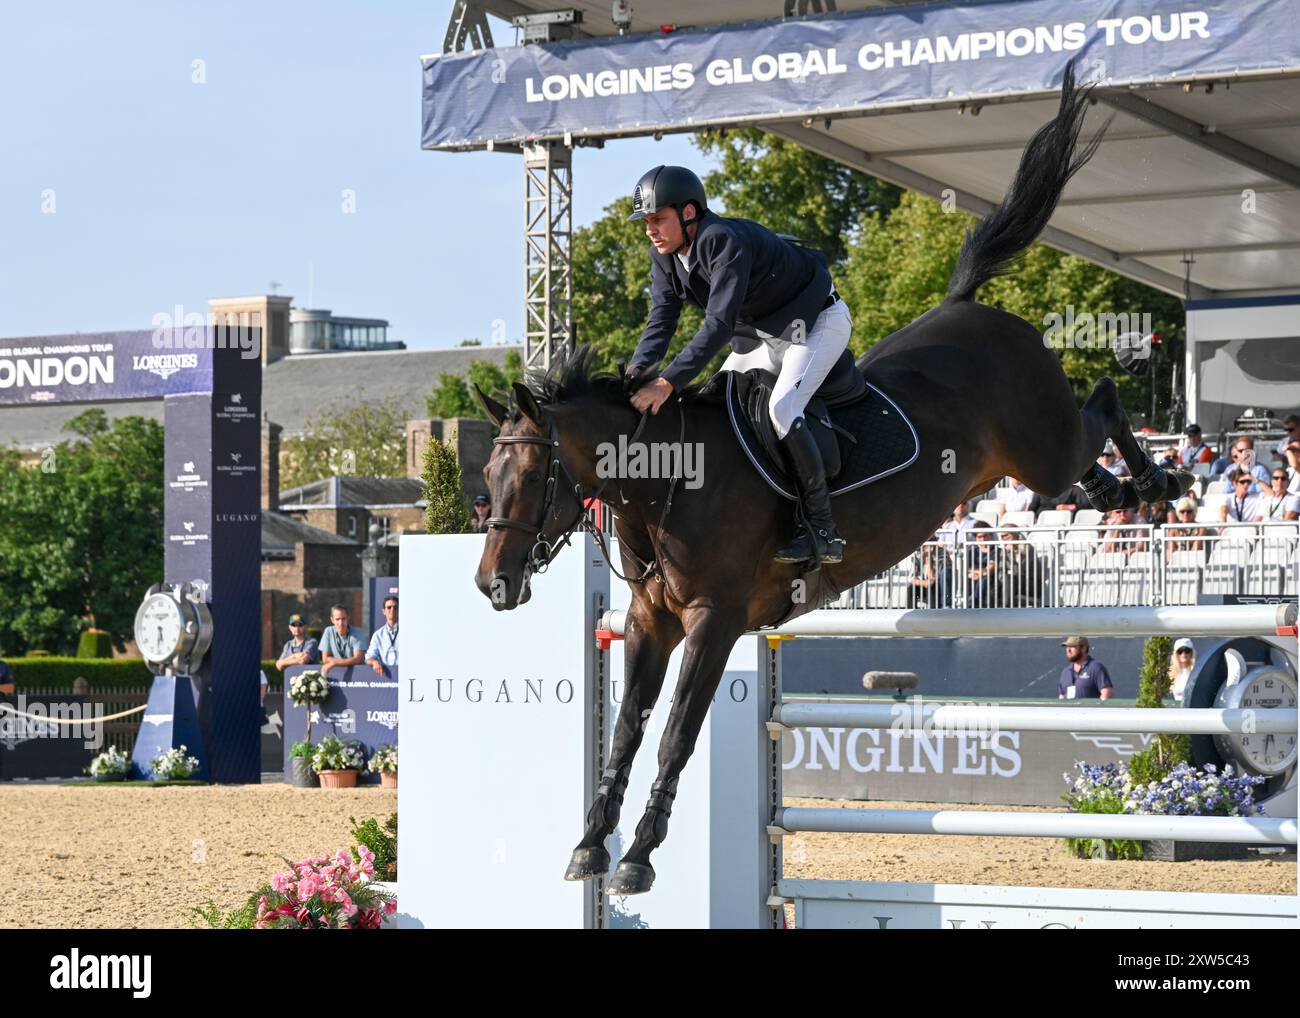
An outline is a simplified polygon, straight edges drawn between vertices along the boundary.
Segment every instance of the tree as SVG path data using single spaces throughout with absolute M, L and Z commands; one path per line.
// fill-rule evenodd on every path
M 425 483 L 424 496 L 427 502 L 426 519 L 426 532 L 432 534 L 458 534 L 470 532 L 470 520 L 464 504 L 460 465 L 454 450 L 436 439 L 431 439 L 424 450 L 423 477 Z
M 504 393 L 514 382 L 523 378 L 522 359 L 517 350 L 509 350 L 503 367 L 484 359 L 471 360 L 468 371 L 468 380 L 450 373 L 441 373 L 438 384 L 427 399 L 428 416 L 435 419 L 462 417 L 486 419 L 486 415 L 469 386 L 475 384 L 488 393 Z
M 378 402 L 361 397 L 352 407 L 329 407 L 308 422 L 303 434 L 289 438 L 282 445 L 281 475 L 283 487 L 290 488 L 335 475 L 366 476 L 403 476 L 405 472 L 405 415 L 393 397 Z
M 92 411 L 70 422 L 83 437 L 61 443 L 36 466 L 23 466 L 13 450 L 0 454 L 0 562 L 0 648 L 13 655 L 39 648 L 65 654 L 75 653 L 80 632 L 91 625 L 107 631 L 118 650 L 131 638 L 136 606 L 145 589 L 163 576 L 163 426 L 142 417 L 119 418 L 108 425 L 102 411 Z
M 728 216 L 751 219 L 779 233 L 795 236 L 824 251 L 833 268 L 845 258 L 866 213 L 887 217 L 903 196 L 902 189 L 814 153 L 794 142 L 753 128 L 704 131 L 695 138 L 697 148 L 720 159 L 721 166 L 704 178 L 710 205 L 719 204 Z
M 908 192 L 890 217 L 864 216 L 859 241 L 851 247 L 837 284 L 854 316 L 853 349 L 860 353 L 944 300 L 948 280 L 966 232 L 977 220 L 961 212 L 945 212 L 940 204 L 922 195 Z M 1176 334 L 1183 319 L 1179 300 L 1075 257 L 1036 243 L 1026 251 L 1015 272 L 990 281 L 977 294 L 981 302 L 1016 314 L 1041 331 L 1049 330 L 1052 315 L 1065 317 L 1069 308 L 1076 324 L 1082 315 L 1121 312 L 1137 316 L 1149 313 L 1154 330 L 1168 337 Z M 1096 379 L 1105 374 L 1115 377 L 1129 412 L 1150 413 L 1152 377 L 1138 378 L 1120 372 L 1107 345 L 1091 349 L 1067 348 L 1059 351 L 1062 366 L 1080 402 L 1087 397 Z M 1162 359 L 1166 364 L 1180 352 L 1179 341 L 1168 342 Z M 1168 391 L 1167 374 L 1156 379 L 1157 395 L 1164 398 Z

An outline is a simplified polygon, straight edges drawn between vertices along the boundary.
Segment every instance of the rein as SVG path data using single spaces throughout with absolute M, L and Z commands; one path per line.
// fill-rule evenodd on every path
M 546 492 L 539 523 L 534 525 L 505 517 L 491 516 L 484 522 L 488 529 L 513 529 L 535 535 L 536 540 L 528 556 L 526 567 L 529 573 L 543 574 L 560 549 L 568 545 L 573 534 L 582 529 L 591 533 L 611 571 L 627 583 L 644 584 L 657 569 L 663 577 L 662 556 L 658 544 L 657 535 L 667 518 L 679 478 L 675 472 L 669 483 L 669 488 L 658 524 L 650 536 L 654 553 L 650 562 L 644 563 L 640 576 L 630 577 L 620 572 L 613 562 L 601 528 L 587 517 L 585 503 L 588 499 L 599 500 L 611 478 L 605 478 L 590 497 L 585 494 L 581 485 L 563 463 L 558 451 L 560 443 L 557 428 L 552 418 L 547 436 L 501 436 L 494 439 L 493 445 L 530 444 L 546 446 L 548 450 Z M 561 471 L 578 504 L 577 515 L 554 543 L 548 543 L 545 533 L 546 523 L 554 511 Z M 628 443 L 636 442 L 648 422 L 649 414 L 644 412 Z M 685 433 L 685 415 L 679 398 L 680 427 L 679 448 L 683 448 Z M 637 563 L 642 561 L 630 548 L 623 548 Z

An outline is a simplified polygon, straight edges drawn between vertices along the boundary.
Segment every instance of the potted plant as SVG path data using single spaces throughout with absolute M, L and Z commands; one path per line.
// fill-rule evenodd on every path
M 286 777 L 293 787 L 309 788 L 317 787 L 318 783 L 317 775 L 313 769 L 312 764 L 315 748 L 307 739 L 294 742 L 290 750 L 291 771 Z
M 381 774 L 381 787 L 396 788 L 398 784 L 398 749 L 396 745 L 388 744 L 379 748 L 371 757 L 368 766 L 369 772 Z
M 133 768 L 133 763 L 130 757 L 125 755 L 116 746 L 110 746 L 107 750 L 97 755 L 91 762 L 87 769 L 87 773 L 97 781 L 105 781 L 124 780 L 131 776 Z
M 325 701 L 329 694 L 329 680 L 319 672 L 314 670 L 300 673 L 292 678 L 289 685 L 289 696 L 292 704 L 306 708 L 307 725 L 306 730 L 306 741 L 310 743 L 312 719 L 312 707 Z
M 190 779 L 199 768 L 199 759 L 186 755 L 187 748 L 183 743 L 180 747 L 170 749 L 150 762 L 153 780 L 165 781 Z
M 356 786 L 358 773 L 365 765 L 365 758 L 361 746 L 354 742 L 345 743 L 335 735 L 325 737 L 315 749 L 312 764 L 320 780 L 320 787 L 325 788 L 343 788 Z
M 333 858 L 319 856 L 292 863 L 289 871 L 278 873 L 272 877 L 270 892 L 259 896 L 253 926 L 258 929 L 379 929 L 386 917 L 396 913 L 395 895 L 374 881 L 374 856 L 365 845 L 358 848 L 356 861 L 346 849 L 340 849 Z

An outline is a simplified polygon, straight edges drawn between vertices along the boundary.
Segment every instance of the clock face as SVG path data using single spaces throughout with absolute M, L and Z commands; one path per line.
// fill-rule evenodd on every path
M 147 598 L 137 613 L 135 631 L 137 645 L 145 660 L 156 663 L 166 660 L 178 651 L 182 638 L 182 620 L 179 606 L 169 595 L 158 593 Z
M 1297 758 L 1297 733 L 1256 733 L 1228 736 L 1227 747 L 1236 758 L 1248 768 L 1260 774 L 1271 776 L 1283 773 L 1295 763 Z M 1231 694 L 1227 705 L 1244 709 L 1297 709 L 1297 688 L 1286 673 L 1273 669 L 1259 669 L 1243 677 Z

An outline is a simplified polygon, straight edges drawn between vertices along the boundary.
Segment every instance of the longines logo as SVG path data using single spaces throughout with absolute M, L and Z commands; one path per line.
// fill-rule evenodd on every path
M 136 371 L 143 371 L 154 374 L 165 380 L 182 369 L 197 368 L 199 363 L 197 353 L 177 354 L 132 355 L 132 369 Z
M 196 470 L 196 464 L 192 461 L 187 461 L 183 463 L 181 472 L 177 474 L 174 480 L 167 482 L 170 490 L 187 492 L 208 487 L 208 481 L 202 478 Z
M 217 419 L 236 420 L 245 420 L 255 418 L 255 413 L 244 405 L 243 394 L 237 392 L 229 394 L 226 398 L 227 402 L 214 415 Z
M 473 703 L 499 703 L 522 704 L 553 702 L 567 704 L 573 700 L 575 692 L 574 685 L 570 680 L 562 679 L 552 683 L 544 679 L 531 680 L 435 679 L 421 679 L 408 677 L 408 702 L 423 702 L 425 691 L 431 692 L 438 702 L 462 701 Z
M 388 711 L 366 710 L 366 721 L 384 726 L 390 730 L 395 730 L 398 723 L 398 711 Z

